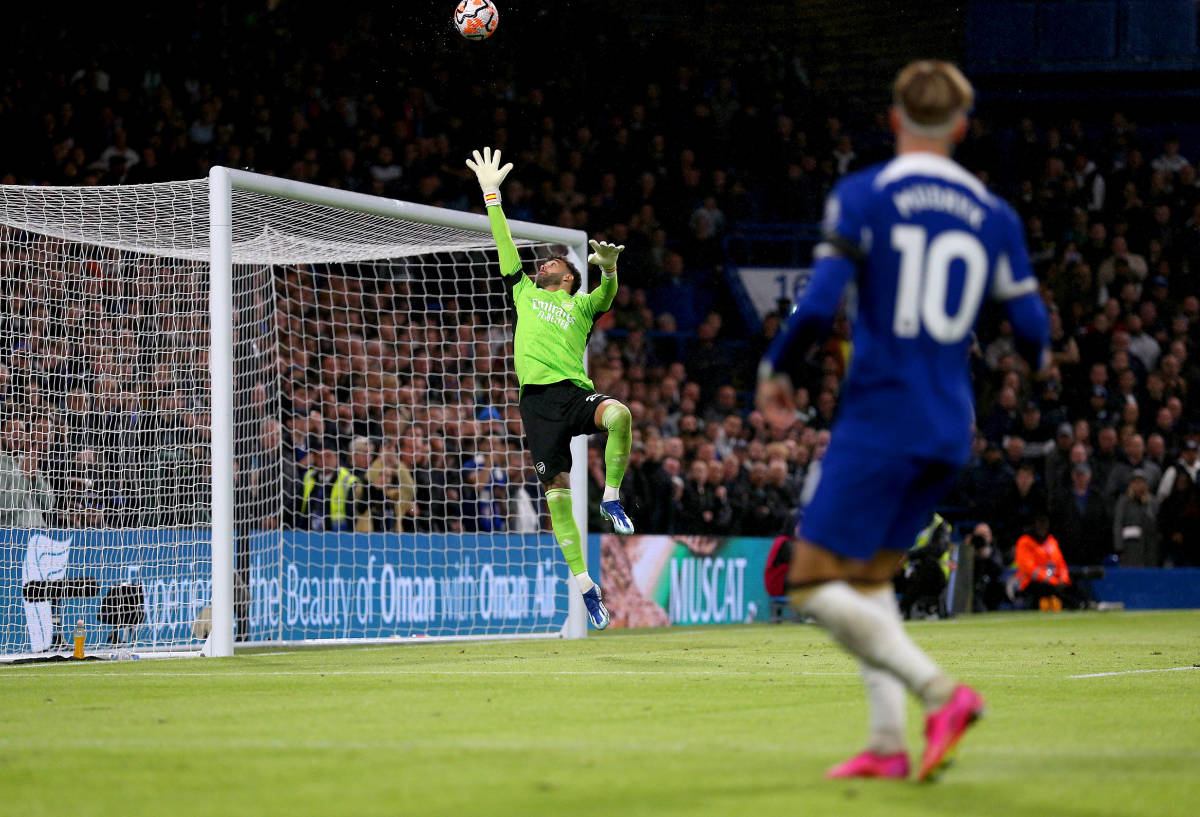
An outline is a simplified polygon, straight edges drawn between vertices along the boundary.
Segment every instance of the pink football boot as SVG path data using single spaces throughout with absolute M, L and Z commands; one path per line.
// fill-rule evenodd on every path
M 905 752 L 888 755 L 882 755 L 866 751 L 828 770 L 824 776 L 828 779 L 868 778 L 905 779 L 909 776 L 909 758 Z
M 976 691 L 965 685 L 958 685 L 947 703 L 936 711 L 929 714 L 926 720 L 926 745 L 917 779 L 920 783 L 930 780 L 944 767 L 949 755 L 968 728 L 983 715 L 985 701 Z

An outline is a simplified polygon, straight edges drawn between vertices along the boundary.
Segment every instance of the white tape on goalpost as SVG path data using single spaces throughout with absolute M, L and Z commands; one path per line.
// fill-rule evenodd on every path
M 101 188 L 0 187 L 0 274 L 6 297 L 4 359 L 0 360 L 0 657 L 22 658 L 67 651 L 76 620 L 84 620 L 88 654 L 197 652 L 211 614 L 206 654 L 229 655 L 240 644 L 583 636 L 586 616 L 538 505 L 515 405 L 510 323 L 486 217 L 390 200 L 216 167 L 207 181 Z M 523 258 L 565 252 L 586 277 L 584 232 L 513 221 Z M 580 529 L 587 531 L 583 439 L 577 439 L 572 477 Z

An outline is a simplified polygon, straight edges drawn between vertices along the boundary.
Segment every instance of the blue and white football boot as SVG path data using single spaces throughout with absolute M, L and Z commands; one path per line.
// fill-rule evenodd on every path
M 610 622 L 610 615 L 602 600 L 600 585 L 593 585 L 593 587 L 583 595 L 589 618 L 594 628 L 600 630 L 606 629 Z
M 615 532 L 624 535 L 630 535 L 634 533 L 634 525 L 623 508 L 619 500 L 613 500 L 606 502 L 600 502 L 600 508 L 601 516 L 612 523 Z

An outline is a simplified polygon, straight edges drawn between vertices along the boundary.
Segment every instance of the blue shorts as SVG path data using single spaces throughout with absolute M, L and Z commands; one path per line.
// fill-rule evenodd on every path
M 913 545 L 920 530 L 927 524 L 937 504 L 953 485 L 960 467 L 952 463 L 868 450 L 839 442 L 835 436 L 821 462 L 821 474 L 811 502 L 805 509 L 798 534 L 816 545 L 844 557 L 865 560 L 881 550 L 905 551 Z

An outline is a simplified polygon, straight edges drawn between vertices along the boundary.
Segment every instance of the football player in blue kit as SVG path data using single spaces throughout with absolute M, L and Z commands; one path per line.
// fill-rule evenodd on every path
M 760 365 L 757 404 L 775 428 L 788 428 L 794 420 L 788 371 L 813 343 L 828 333 L 848 284 L 854 283 L 857 304 L 853 327 L 853 353 L 819 482 L 797 532 L 788 579 L 790 603 L 828 630 L 839 644 L 859 659 L 869 703 L 870 735 L 866 751 L 831 769 L 826 776 L 907 778 L 910 766 L 905 744 L 905 689 L 913 693 L 926 709 L 926 743 L 917 780 L 933 779 L 967 728 L 983 713 L 983 699 L 975 690 L 951 679 L 913 643 L 903 628 L 891 580 L 902 557 L 970 455 L 974 409 L 968 362 L 971 334 L 985 297 L 1001 302 L 1018 338 L 1018 350 L 1036 371 L 1049 344 L 1047 315 L 1027 255 L 1022 227 L 1014 211 L 949 156 L 964 136 L 975 93 L 966 78 L 950 63 L 929 60 L 911 63 L 896 76 L 890 119 L 896 138 L 896 158 L 841 179 L 827 200 L 823 238 L 809 287 Z

